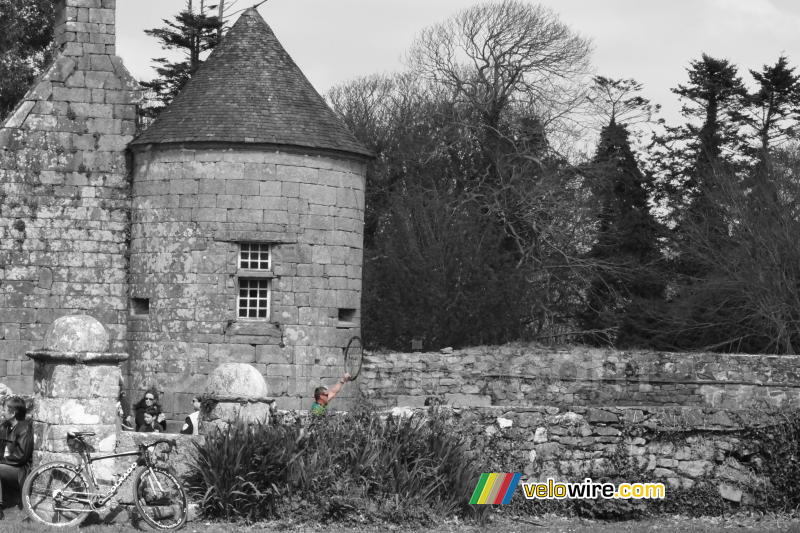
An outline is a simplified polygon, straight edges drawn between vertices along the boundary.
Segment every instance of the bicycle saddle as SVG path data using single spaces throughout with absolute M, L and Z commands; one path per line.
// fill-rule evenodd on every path
M 96 434 L 93 432 L 71 432 L 67 434 L 68 439 L 69 438 L 80 438 L 78 439 L 88 436 L 93 436 Z

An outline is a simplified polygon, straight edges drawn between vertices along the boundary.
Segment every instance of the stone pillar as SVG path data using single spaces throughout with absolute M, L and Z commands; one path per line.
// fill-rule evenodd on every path
M 243 363 L 226 363 L 218 366 L 209 377 L 204 398 L 211 404 L 210 412 L 204 412 L 201 418 L 200 432 L 205 435 L 213 428 L 225 429 L 227 425 L 239 419 L 251 424 L 268 424 L 271 404 L 275 401 L 267 396 L 268 390 L 266 382 L 260 372 L 253 366 Z
M 34 408 L 32 414 L 36 434 L 34 458 L 35 464 L 52 460 L 77 460 L 67 445 L 66 434 L 72 431 L 85 431 L 94 432 L 96 436 L 85 439 L 95 452 L 113 453 L 116 445 L 117 421 L 116 409 L 119 393 L 120 363 L 129 357 L 126 353 L 108 353 L 109 336 L 102 324 L 90 315 L 60 317 L 51 326 L 45 338 L 44 348 L 25 354 L 35 361 L 34 376 Z

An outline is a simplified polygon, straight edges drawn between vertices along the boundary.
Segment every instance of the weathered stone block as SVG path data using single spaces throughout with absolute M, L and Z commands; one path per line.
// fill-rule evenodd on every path
M 99 425 L 95 424 L 85 425 L 79 424 L 59 425 L 41 424 L 41 438 L 37 440 L 37 448 L 41 451 L 66 453 L 73 452 L 76 448 L 67 439 L 68 433 L 81 432 L 94 432 L 94 436 L 84 437 L 92 452 L 113 453 L 116 441 L 117 429 L 116 425 Z
M 267 377 L 293 377 L 296 375 L 297 367 L 292 364 L 267 364 Z
M 37 361 L 34 372 L 34 392 L 46 398 L 80 399 L 95 398 L 106 398 L 110 401 L 116 402 L 118 391 L 118 382 L 121 374 L 117 365 L 51 364 Z
M 742 501 L 743 494 L 743 490 L 728 484 L 722 483 L 718 485 L 718 492 L 722 498 L 733 502 L 738 503 Z
M 52 88 L 53 95 L 53 99 L 57 101 L 76 102 L 87 102 L 91 101 L 91 94 L 90 90 L 83 88 L 69 88 L 56 86 Z
M 105 352 L 108 346 L 108 335 L 100 322 L 88 315 L 63 316 L 50 325 L 45 341 L 45 348 L 55 351 L 66 352 Z
M 89 9 L 89 21 L 93 23 L 104 24 L 115 24 L 115 14 L 113 9 L 107 9 L 95 8 L 93 9 Z
M 237 209 L 241 208 L 241 204 L 242 198 L 238 195 L 233 195 L 221 194 L 217 196 L 217 200 L 216 207 L 221 208 Z
M 36 399 L 31 416 L 36 421 L 51 424 L 69 425 L 80 424 L 86 425 L 97 424 L 104 424 L 108 425 L 116 423 L 116 402 L 109 398 L 99 399 L 71 399 L 42 397 Z
M 278 345 L 260 345 L 256 347 L 256 355 L 255 362 L 261 364 L 290 364 L 293 360 L 293 354 L 292 350 L 279 347 Z
M 101 71 L 114 72 L 114 67 L 111 61 L 109 56 L 104 54 L 93 54 L 89 56 L 90 60 L 90 69 L 93 71 Z
M 592 408 L 587 411 L 587 421 L 590 423 L 618 423 L 620 418 L 616 415 L 605 410 L 597 409 Z
M 227 362 L 244 363 L 251 363 L 255 362 L 255 347 L 250 345 L 238 344 L 211 344 L 209 347 L 209 361 L 223 363 Z
M 694 478 L 701 477 L 712 468 L 711 462 L 699 460 L 697 461 L 680 461 L 678 464 L 677 470 L 684 475 Z
M 445 399 L 448 404 L 460 407 L 487 407 L 491 406 L 491 397 L 486 395 L 458 394 L 445 394 Z

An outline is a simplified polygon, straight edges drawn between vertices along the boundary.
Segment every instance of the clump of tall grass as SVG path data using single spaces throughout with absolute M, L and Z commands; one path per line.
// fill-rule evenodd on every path
M 228 429 L 211 435 L 198 448 L 189 482 L 190 489 L 199 498 L 205 516 L 249 521 L 287 517 L 321 521 L 336 520 L 408 522 L 425 523 L 448 517 L 480 517 L 486 510 L 467 504 L 480 473 L 479 463 L 470 451 L 466 439 L 455 431 L 447 414 L 439 411 L 404 418 L 382 417 L 374 412 L 360 411 L 356 413 L 310 420 L 306 427 L 297 424 L 250 427 L 242 423 L 232 424 Z

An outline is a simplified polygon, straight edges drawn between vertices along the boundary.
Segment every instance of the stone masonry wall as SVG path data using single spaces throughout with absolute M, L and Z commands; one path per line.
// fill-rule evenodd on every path
M 264 148 L 174 147 L 169 145 L 137 150 L 134 157 L 132 232 L 130 267 L 131 297 L 148 301 L 149 311 L 130 317 L 129 329 L 133 399 L 139 399 L 141 390 L 154 384 L 162 393 L 163 408 L 176 421 L 191 411 L 191 396 L 204 390 L 207 375 L 221 362 L 252 363 L 265 377 L 271 394 L 283 409 L 310 405 L 314 387 L 321 383 L 329 384 L 343 373 L 343 348 L 350 337 L 359 334 L 364 192 L 364 163 L 324 156 L 281 152 Z M 266 320 L 237 319 L 238 245 L 246 241 L 272 244 L 271 314 Z M 340 310 L 353 310 L 341 320 Z
M 742 430 L 770 421 L 754 412 L 743 413 L 714 409 L 671 407 L 573 407 L 548 407 L 469 408 L 452 410 L 454 424 L 472 441 L 474 450 L 480 450 L 495 472 L 521 472 L 525 482 L 546 482 L 549 477 L 558 482 L 580 482 L 588 477 L 595 481 L 638 482 L 664 483 L 668 499 L 672 490 L 693 488 L 698 483 L 711 484 L 724 499 L 745 504 L 752 503 L 765 481 L 758 474 L 760 460 L 758 446 L 742 437 Z M 412 412 L 395 409 L 398 415 Z
M 512 344 L 496 347 L 477 347 L 446 353 L 377 353 L 366 355 L 363 368 L 357 382 L 361 396 L 378 406 L 422 406 L 428 397 L 436 397 L 445 403 L 461 406 L 503 406 L 526 407 L 545 405 L 577 406 L 684 406 L 742 409 L 772 405 L 800 405 L 800 357 L 731 354 L 630 352 L 577 347 L 546 347 L 530 344 Z
M 748 429 L 775 422 L 774 413 L 800 406 L 800 357 L 734 354 L 629 352 L 579 347 L 545 347 L 529 343 L 429 353 L 367 353 L 357 384 L 361 396 L 366 402 L 405 417 L 426 404 L 448 404 L 459 430 L 473 439 L 473 448 L 488 458 L 495 472 L 523 472 L 524 481 L 581 481 L 585 478 L 665 483 L 668 492 L 710 482 L 724 499 L 750 504 L 767 482 L 760 477 L 759 445 L 741 439 Z M 618 480 L 621 473 L 638 479 Z
M 33 363 L 25 358 L 25 352 L 38 346 L 51 322 L 62 315 L 87 313 L 102 321 L 111 335 L 111 350 L 124 350 L 127 316 L 126 256 L 130 189 L 127 177 L 125 149 L 135 132 L 137 85 L 114 52 L 115 0 L 62 0 L 56 4 L 56 42 L 61 46 L 56 58 L 0 128 L 0 378 L 16 392 L 31 393 Z

